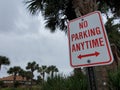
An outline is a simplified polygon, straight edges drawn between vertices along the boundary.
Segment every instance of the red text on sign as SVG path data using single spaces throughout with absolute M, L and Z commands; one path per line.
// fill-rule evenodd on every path
M 82 50 L 94 48 L 104 46 L 104 42 L 102 37 L 94 39 L 88 41 L 80 42 L 81 43 L 72 44 L 72 52 L 81 51 Z
M 96 27 L 91 29 L 90 29 L 76 33 L 71 35 L 72 41 L 74 41 L 87 38 L 101 34 L 100 27 Z
M 82 29 L 88 27 L 88 22 L 86 21 L 82 21 L 84 22 L 79 23 L 79 28 Z

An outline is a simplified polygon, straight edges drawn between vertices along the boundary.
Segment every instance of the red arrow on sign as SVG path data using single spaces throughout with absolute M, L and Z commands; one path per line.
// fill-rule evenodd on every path
M 97 57 L 100 53 L 96 51 L 94 53 L 82 55 L 81 54 L 77 57 L 80 59 L 81 59 L 86 57 L 95 56 Z

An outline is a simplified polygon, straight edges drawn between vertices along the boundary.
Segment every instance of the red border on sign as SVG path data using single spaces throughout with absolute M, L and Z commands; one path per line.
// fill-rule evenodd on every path
M 111 50 L 109 46 L 109 43 L 107 38 L 106 33 L 104 26 L 102 22 L 101 13 L 99 11 L 95 11 L 95 12 L 90 13 L 86 15 L 80 17 L 72 20 L 68 23 L 68 33 L 69 45 L 69 49 L 70 61 L 70 65 L 75 68 L 84 67 L 96 66 L 101 65 L 106 65 L 112 63 L 113 59 L 111 52 Z M 85 64 L 73 65 L 72 62 L 71 47 L 70 44 L 71 46 L 70 39 L 70 26 L 69 26 L 71 22 L 73 22 L 82 18 L 86 17 L 87 16 L 91 16 L 89 15 L 95 14 L 96 12 L 99 16 L 100 22 L 102 27 L 103 33 L 105 40 L 108 53 L 109 57 L 109 58 L 110 59 L 105 62 L 99 62 L 95 63 Z

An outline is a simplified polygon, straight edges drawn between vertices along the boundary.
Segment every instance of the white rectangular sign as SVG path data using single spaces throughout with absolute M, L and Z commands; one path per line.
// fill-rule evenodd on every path
M 106 32 L 104 25 L 102 21 L 101 14 L 99 11 L 95 11 L 95 12 L 90 13 L 86 15 L 70 21 L 68 24 L 68 32 L 69 44 L 70 62 L 71 66 L 75 68 L 82 67 L 86 67 L 102 65 L 106 65 L 112 63 L 113 59 L 113 57 L 110 46 L 108 40 Z

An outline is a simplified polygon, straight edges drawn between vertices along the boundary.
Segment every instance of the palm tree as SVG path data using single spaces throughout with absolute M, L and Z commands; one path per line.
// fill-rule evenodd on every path
M 48 73 L 52 74 L 51 75 L 51 79 L 52 78 L 54 77 L 54 73 L 59 71 L 57 67 L 53 65 L 52 65 L 48 67 Z
M 42 65 L 42 66 L 38 68 L 38 72 L 42 75 L 43 81 L 44 81 L 46 70 L 47 72 L 47 66 L 46 65 Z
M 1 71 L 1 66 L 4 65 L 9 65 L 10 63 L 9 59 L 8 58 L 4 56 L 0 56 L 0 69 Z
M 25 2 L 27 5 L 27 7 L 29 11 L 32 15 L 36 15 L 37 14 L 41 11 L 41 12 L 44 17 L 46 21 L 46 27 L 50 28 L 50 29 L 53 33 L 56 29 L 57 28 L 61 28 L 59 29 L 66 32 L 67 31 L 67 27 L 66 23 L 69 22 L 67 21 L 75 18 L 78 16 L 80 16 L 96 10 L 100 10 L 103 13 L 107 13 L 105 12 L 109 10 L 110 8 L 113 13 L 114 11 L 114 15 L 116 16 L 120 16 L 120 6 L 118 2 L 120 1 L 116 0 L 108 0 L 110 1 L 104 0 L 25 0 Z
M 34 61 L 33 62 L 29 62 L 26 67 L 27 70 L 30 70 L 31 74 L 32 73 L 31 77 L 32 75 L 31 80 L 31 86 L 32 84 L 32 83 L 34 75 L 34 71 L 38 69 L 39 65 L 35 63 L 37 62 Z
M 13 83 L 15 88 L 16 77 L 19 73 L 21 69 L 19 66 L 15 66 L 10 68 L 9 69 L 7 72 L 8 74 L 12 74 L 13 76 Z

